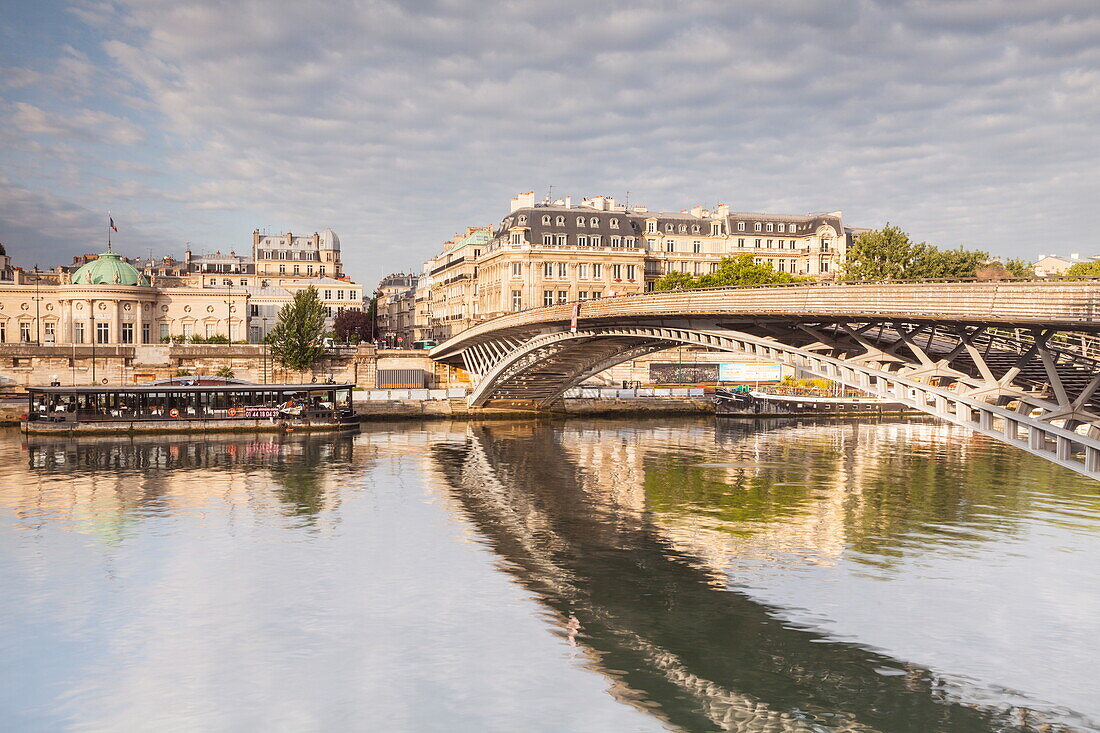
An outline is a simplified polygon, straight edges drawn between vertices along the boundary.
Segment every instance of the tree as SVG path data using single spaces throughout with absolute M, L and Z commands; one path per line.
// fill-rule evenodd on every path
M 757 264 L 753 255 L 749 254 L 724 257 L 720 262 L 716 272 L 696 277 L 680 272 L 670 272 L 655 282 L 654 290 L 685 289 L 699 287 L 745 286 L 779 283 L 788 283 L 804 280 L 787 273 L 778 271 L 767 265 Z
M 942 250 L 924 242 L 916 243 L 899 227 L 887 223 L 882 229 L 869 231 L 860 235 L 847 250 L 843 279 L 852 280 L 900 280 L 934 278 L 974 278 L 978 269 L 990 259 L 986 251 L 961 249 Z
M 277 324 L 269 331 L 268 339 L 274 360 L 284 368 L 299 371 L 307 370 L 325 354 L 322 343 L 326 315 L 315 288 L 311 286 L 296 293 L 292 301 L 280 308 Z
M 1022 258 L 1008 258 L 1003 264 L 1006 270 L 1010 272 L 1013 277 L 1035 277 L 1034 264 Z
M 347 342 L 373 341 L 375 337 L 373 320 L 368 313 L 353 309 L 344 309 L 339 312 L 334 321 L 334 332 L 337 339 Z
M 1092 261 L 1090 262 L 1080 262 L 1070 267 L 1065 274 L 1068 276 L 1074 276 L 1091 277 L 1100 276 L 1100 261 Z

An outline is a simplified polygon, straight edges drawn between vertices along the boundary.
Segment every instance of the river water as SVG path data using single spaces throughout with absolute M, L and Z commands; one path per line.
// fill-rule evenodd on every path
M 5 730 L 782 731 L 1100 730 L 1100 484 L 958 428 L 920 419 L 869 421 L 667 419 L 483 423 L 396 423 L 367 426 L 358 434 L 80 440 L 25 439 L 15 431 L 0 432 L 0 715 Z

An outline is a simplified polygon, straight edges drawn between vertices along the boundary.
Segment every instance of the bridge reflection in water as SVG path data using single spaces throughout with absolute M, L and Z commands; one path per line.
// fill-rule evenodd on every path
M 784 461 L 782 450 L 757 463 L 751 460 L 755 441 L 776 441 L 767 428 L 783 429 L 784 422 L 728 425 L 718 438 L 736 451 L 738 463 L 710 467 L 710 489 L 727 494 L 707 501 L 708 481 L 690 480 L 683 472 L 708 470 L 689 461 L 679 465 L 646 457 L 621 425 L 619 438 L 569 440 L 568 429 L 526 424 L 472 426 L 465 444 L 438 443 L 431 453 L 457 505 L 514 577 L 552 611 L 559 633 L 583 648 L 590 666 L 613 680 L 612 694 L 684 730 L 1025 730 L 1038 719 L 1035 712 L 1010 706 L 984 707 L 965 702 L 930 671 L 782 620 L 777 610 L 732 587 L 708 546 L 736 547 L 736 527 L 771 527 L 772 537 L 760 532 L 745 540 L 745 547 L 814 547 L 819 562 L 848 544 L 886 556 L 891 553 L 873 544 L 946 518 L 941 513 L 967 513 L 965 496 L 917 503 L 891 527 L 872 507 L 866 510 L 868 526 L 860 530 L 861 497 L 846 499 L 844 521 L 833 522 L 831 530 L 807 526 L 806 515 L 821 523 L 822 507 L 806 513 L 807 504 L 833 500 L 796 489 L 784 494 L 783 481 L 822 476 L 857 485 L 862 465 L 844 445 L 872 426 L 834 423 L 816 437 L 835 444 L 836 452 L 816 451 L 816 465 Z M 965 444 L 954 446 L 956 460 L 945 468 L 943 456 L 922 458 L 928 466 L 973 473 L 969 487 L 1004 498 L 1003 471 L 1012 472 L 1012 461 L 1000 468 L 968 464 Z M 708 543 L 706 526 L 677 524 L 677 511 L 710 518 L 709 529 L 725 532 L 721 542 Z M 908 471 L 921 461 L 919 444 L 911 455 L 879 455 L 871 460 L 904 461 Z M 873 505 L 885 487 L 870 483 L 866 500 Z M 900 427 L 919 439 L 921 426 Z M 983 512 L 972 508 L 973 517 L 954 516 L 964 524 Z M 727 501 L 733 491 L 740 491 L 738 502 Z M 1008 517 L 1022 508 L 1005 506 Z

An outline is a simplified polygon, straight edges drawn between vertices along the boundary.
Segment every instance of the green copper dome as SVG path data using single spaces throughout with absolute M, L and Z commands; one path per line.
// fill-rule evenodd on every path
M 144 276 L 132 265 L 125 261 L 116 253 L 108 251 L 99 255 L 97 259 L 87 263 L 80 267 L 72 277 L 72 284 L 109 284 L 133 286 L 137 285 L 144 286 L 149 284 Z

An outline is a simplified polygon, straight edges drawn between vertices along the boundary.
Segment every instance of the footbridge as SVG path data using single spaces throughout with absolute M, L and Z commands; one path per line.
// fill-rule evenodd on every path
M 931 282 L 792 285 L 660 292 L 531 309 L 486 320 L 432 349 L 433 359 L 467 369 L 476 385 L 469 400 L 473 406 L 522 401 L 546 408 L 572 388 L 611 366 L 661 350 L 688 344 L 788 365 L 892 400 L 993 437 L 1100 480 L 1100 304 L 1100 281 L 1010 281 L 1006 282 Z

